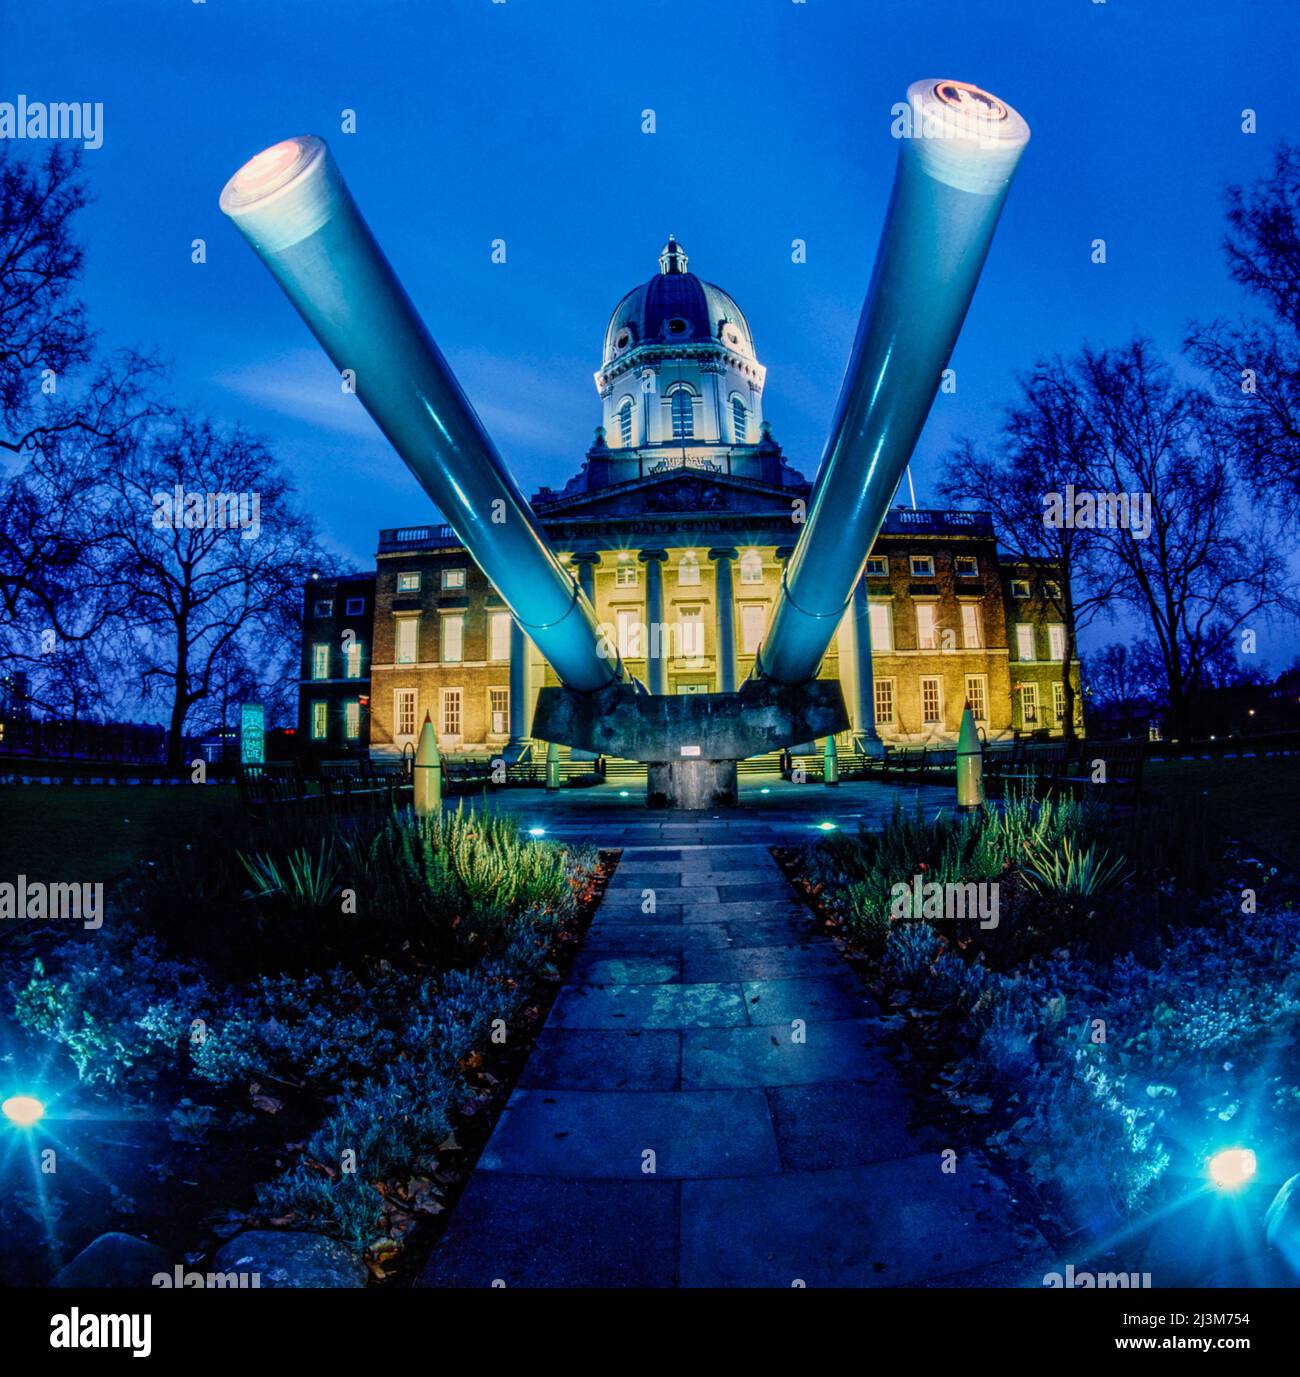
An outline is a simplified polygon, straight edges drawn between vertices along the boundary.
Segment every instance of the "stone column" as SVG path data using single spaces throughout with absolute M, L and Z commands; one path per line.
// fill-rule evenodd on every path
M 855 743 L 865 755 L 883 756 L 884 747 L 876 728 L 874 716 L 874 688 L 870 633 L 870 615 L 865 576 L 860 576 L 854 588 L 848 621 L 853 663 L 853 675 L 849 695 L 853 722 Z M 845 677 L 841 672 L 842 684 Z
M 504 754 L 506 761 L 517 762 L 526 747 L 531 729 L 531 709 L 529 647 L 528 638 L 512 615 L 510 637 L 509 683 L 509 739 Z
M 709 550 L 709 558 L 716 563 L 715 585 L 717 658 L 719 669 L 719 691 L 727 694 L 736 690 L 736 655 L 734 617 L 733 565 L 738 551 L 733 547 L 722 547 Z
M 601 561 L 601 556 L 597 553 L 583 552 L 574 554 L 571 558 L 571 565 L 576 568 L 579 585 L 584 594 L 595 607 L 595 586 L 594 569 Z
M 572 555 L 571 564 L 576 568 L 579 588 L 595 608 L 596 603 L 595 580 L 595 568 L 601 561 L 601 554 L 593 552 L 580 552 Z M 572 749 L 571 759 L 586 761 L 594 760 L 598 757 L 595 752 L 576 749 Z
M 667 552 L 661 549 L 640 551 L 639 560 L 644 564 L 646 581 L 645 600 L 647 675 L 647 686 L 651 694 L 663 695 L 667 693 L 667 665 L 671 650 L 671 638 L 664 621 L 663 565 L 667 558 Z

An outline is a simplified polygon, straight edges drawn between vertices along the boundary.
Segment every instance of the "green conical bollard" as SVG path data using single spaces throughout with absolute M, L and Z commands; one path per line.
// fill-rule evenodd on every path
M 839 782 L 837 748 L 834 736 L 827 736 L 824 754 L 824 760 L 823 783 L 828 786 L 837 786 Z
M 558 748 L 555 742 L 547 742 L 545 787 L 547 791 L 557 791 L 560 787 L 560 764 L 558 754 Z
M 442 790 L 442 762 L 430 713 L 426 712 L 426 717 L 421 729 L 413 769 L 413 807 L 418 818 L 439 814 L 441 808 Z
M 977 810 L 983 805 L 985 797 L 982 776 L 982 748 L 971 709 L 967 703 L 962 716 L 956 755 L 957 810 L 967 812 Z

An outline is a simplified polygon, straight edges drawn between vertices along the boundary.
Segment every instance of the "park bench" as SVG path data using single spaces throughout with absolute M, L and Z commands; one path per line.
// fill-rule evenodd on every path
M 296 764 L 285 762 L 272 762 L 263 764 L 242 764 L 237 767 L 236 778 L 238 792 L 241 803 L 248 812 L 258 817 L 291 811 L 305 812 L 317 810 L 324 804 L 323 795 L 310 793 L 305 779 Z
M 1136 802 L 1140 797 L 1142 773 L 1148 752 L 1146 743 L 1140 740 L 1098 741 L 1085 741 L 1078 743 L 1076 755 L 1061 773 L 1058 782 L 1060 787 L 1081 793 Z M 1100 780 L 1096 778 L 1098 761 L 1104 762 L 1104 776 Z
M 1066 742 L 1038 742 L 1016 743 L 1020 748 L 1019 756 L 1004 764 L 997 776 L 998 782 L 1004 792 L 1009 788 L 1040 794 L 1051 791 L 1056 785 L 1069 762 L 1070 748 Z

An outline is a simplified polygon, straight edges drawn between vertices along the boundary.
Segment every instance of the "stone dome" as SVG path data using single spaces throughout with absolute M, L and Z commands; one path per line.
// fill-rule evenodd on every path
M 747 359 L 756 359 L 751 331 L 745 316 L 729 294 L 687 270 L 687 256 L 671 235 L 660 256 L 660 273 L 625 295 L 615 308 L 605 332 L 602 370 L 638 346 L 713 343 Z

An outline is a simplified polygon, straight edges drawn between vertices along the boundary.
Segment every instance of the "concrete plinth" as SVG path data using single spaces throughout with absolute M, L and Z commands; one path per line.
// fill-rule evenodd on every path
M 737 762 L 695 759 L 648 763 L 647 806 L 654 808 L 703 809 L 736 806 L 738 801 Z

